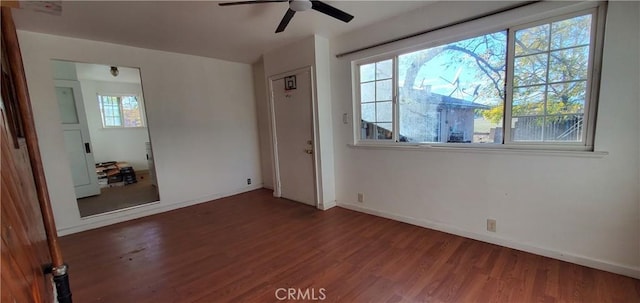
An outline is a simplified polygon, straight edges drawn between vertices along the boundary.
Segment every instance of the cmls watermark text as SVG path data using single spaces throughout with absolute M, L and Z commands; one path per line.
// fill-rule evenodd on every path
M 317 301 L 322 301 L 326 299 L 326 288 L 307 288 L 303 289 L 297 288 L 278 288 L 275 292 L 275 296 L 278 300 L 282 301 L 287 300 L 294 300 Z

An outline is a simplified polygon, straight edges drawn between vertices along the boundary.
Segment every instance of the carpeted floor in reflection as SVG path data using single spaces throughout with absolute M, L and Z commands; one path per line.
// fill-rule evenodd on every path
M 100 195 L 83 198 L 77 200 L 81 216 L 84 217 L 111 211 L 126 208 L 157 201 L 159 200 L 159 196 L 157 188 L 151 184 L 148 174 L 139 174 L 137 177 L 138 182 L 133 184 L 118 187 L 102 188 Z

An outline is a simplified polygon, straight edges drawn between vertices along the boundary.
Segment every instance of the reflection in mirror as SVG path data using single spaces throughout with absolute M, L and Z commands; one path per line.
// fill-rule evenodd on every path
M 69 159 L 77 202 L 81 218 L 138 206 L 160 200 L 155 175 L 154 159 L 149 138 L 139 69 L 133 68 L 52 60 L 53 76 L 65 146 Z

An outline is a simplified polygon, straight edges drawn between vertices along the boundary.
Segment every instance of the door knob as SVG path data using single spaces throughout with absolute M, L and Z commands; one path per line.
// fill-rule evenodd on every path
M 313 154 L 313 150 L 311 149 L 305 149 L 305 153 L 309 154 Z

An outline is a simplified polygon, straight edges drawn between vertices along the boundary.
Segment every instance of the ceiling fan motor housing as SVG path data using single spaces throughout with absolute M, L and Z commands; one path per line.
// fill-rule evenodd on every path
M 297 11 L 298 12 L 306 11 L 311 9 L 345 22 L 350 22 L 354 17 L 354 16 L 321 1 L 317 0 L 243 0 L 245 1 L 225 2 L 218 3 L 221 6 L 246 5 L 247 4 L 259 4 L 275 2 L 288 2 L 289 7 L 277 28 L 275 32 L 278 33 L 283 32 Z
M 311 1 L 307 0 L 291 0 L 289 4 L 291 10 L 298 12 L 304 11 L 308 10 L 312 8 L 312 4 Z

